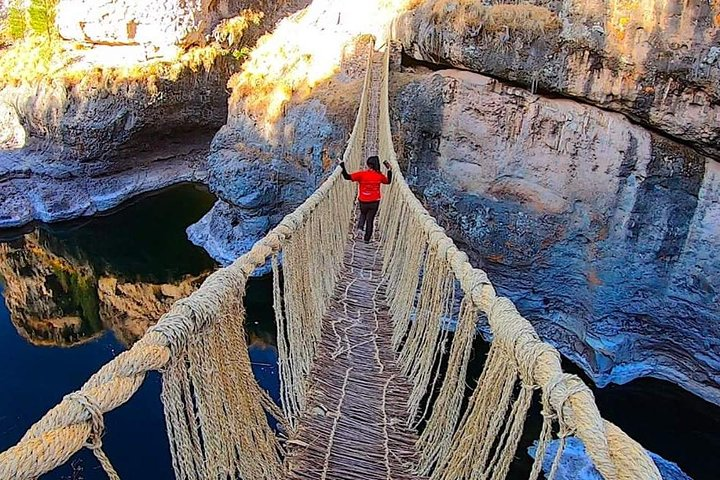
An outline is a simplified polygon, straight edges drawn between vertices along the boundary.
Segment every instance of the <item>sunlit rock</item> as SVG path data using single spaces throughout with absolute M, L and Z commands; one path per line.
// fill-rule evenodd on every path
M 405 0 L 356 2 L 316 0 L 299 13 L 283 20 L 272 33 L 262 37 L 241 70 L 227 83 L 232 90 L 227 122 L 214 139 L 209 157 L 210 187 L 219 197 L 218 205 L 200 222 L 189 229 L 191 239 L 208 250 L 215 259 L 227 264 L 246 251 L 285 215 L 300 204 L 322 181 L 330 169 L 342 155 L 354 122 L 365 71 L 367 56 L 372 40 L 366 34 L 375 34 L 377 47 L 383 43 L 391 20 L 411 2 Z
M 170 1 L 160 0 L 60 0 L 57 7 L 57 23 L 60 34 L 66 39 L 104 44 L 151 44 L 158 47 L 203 42 L 205 38 L 222 19 L 233 16 L 251 2 L 239 0 L 224 0 L 216 1 L 198 0 L 186 1 L 174 0 Z
M 585 368 L 600 386 L 644 376 L 667 379 L 715 403 L 720 403 L 720 292 L 720 266 L 715 256 L 720 247 L 720 163 L 630 122 L 623 115 L 565 99 L 546 98 L 480 75 L 452 70 L 421 73 L 396 73 L 393 79 L 395 126 L 405 167 L 416 192 L 477 265 L 485 269 L 502 294 L 510 296 L 543 337 Z
M 479 72 L 534 88 L 579 98 L 605 108 L 622 112 L 634 119 L 694 144 L 712 155 L 720 158 L 720 3 L 712 1 L 686 2 L 651 0 L 617 2 L 552 0 L 511 5 L 486 6 L 481 2 L 457 0 L 427 0 L 414 10 L 400 17 L 395 25 L 395 35 L 403 44 L 407 54 L 418 60 Z
M 0 151 L 0 227 L 20 226 L 32 220 L 57 221 L 105 211 L 134 196 L 185 181 L 206 181 L 205 163 L 212 137 L 227 119 L 227 80 L 242 62 L 245 50 L 281 17 L 305 5 L 306 0 L 287 0 L 270 4 L 259 2 L 156 2 L 150 5 L 140 2 L 90 2 L 62 0 L 57 8 L 60 26 L 68 17 L 94 32 L 109 28 L 106 40 L 78 38 L 82 42 L 54 41 L 48 58 L 43 57 L 44 44 L 30 38 L 0 52 L 0 68 L 9 74 L 0 78 L 0 105 L 7 104 L 12 117 L 6 122 L 5 108 L 0 113 L 0 124 L 4 127 L 16 117 L 24 130 L 23 149 Z M 214 28 L 210 44 L 195 48 L 169 48 L 177 39 L 172 32 L 194 32 L 200 36 L 189 43 L 205 44 L 205 32 Z M 138 20 L 136 35 L 145 35 L 140 45 L 124 45 L 120 30 Z M 3 127 L 0 142 L 16 144 L 22 131 Z M 117 23 L 118 15 L 128 20 Z
M 0 149 L 7 150 L 17 149 L 23 147 L 26 141 L 26 133 L 21 123 L 16 109 L 9 104 L 0 102 Z

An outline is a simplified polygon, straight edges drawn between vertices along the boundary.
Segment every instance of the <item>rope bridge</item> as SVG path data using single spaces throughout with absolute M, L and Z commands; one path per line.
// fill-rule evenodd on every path
M 68 395 L 32 427 L 15 446 L 0 454 L 0 479 L 32 479 L 59 466 L 83 447 L 92 449 L 110 478 L 119 478 L 102 449 L 103 414 L 128 402 L 151 370 L 162 372 L 162 398 L 176 479 L 425 479 L 505 479 L 516 452 L 529 408 L 535 399 L 541 402 L 543 422 L 530 479 L 539 479 L 542 460 L 554 434 L 561 442 L 549 477 L 555 476 L 565 438 L 573 434 L 582 440 L 593 463 L 605 479 L 661 479 L 659 472 L 643 448 L 599 414 L 591 391 L 578 377 L 562 372 L 558 351 L 543 341 L 507 298 L 498 297 L 486 274 L 470 265 L 467 255 L 459 250 L 412 193 L 398 167 L 391 136 L 388 97 L 390 47 L 383 54 L 370 52 L 358 115 L 343 158 L 351 169 L 359 169 L 367 155 L 375 153 L 392 164 L 394 183 L 385 189 L 378 218 L 377 240 L 369 244 L 356 242 L 351 228 L 356 187 L 336 170 L 308 199 L 233 264 L 212 274 L 197 292 L 179 302 L 131 348 L 101 368 L 80 390 Z M 278 407 L 253 378 L 245 337 L 244 291 L 249 275 L 269 262 L 272 266 L 282 403 Z M 470 397 L 466 399 L 466 379 L 478 323 L 488 321 L 493 337 L 484 368 Z M 267 416 L 277 419 L 280 435 L 271 430 Z M 453 335 L 447 331 L 450 318 L 456 325 Z

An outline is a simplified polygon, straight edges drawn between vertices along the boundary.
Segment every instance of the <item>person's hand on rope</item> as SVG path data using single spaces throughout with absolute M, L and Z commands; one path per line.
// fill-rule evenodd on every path
M 388 161 L 384 161 L 383 164 L 384 165 L 386 169 L 390 170 L 391 168 L 391 166 L 389 162 Z

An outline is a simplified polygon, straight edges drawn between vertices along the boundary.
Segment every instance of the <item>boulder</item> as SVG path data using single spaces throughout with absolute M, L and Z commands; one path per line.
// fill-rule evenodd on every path
M 583 442 L 575 437 L 569 437 L 566 441 L 555 476 L 555 480 L 603 480 L 602 476 L 595 467 L 586 452 Z M 693 480 L 680 469 L 677 464 L 664 459 L 655 453 L 647 452 L 657 467 L 663 480 Z M 552 465 L 560 444 L 559 439 L 550 442 L 543 460 L 543 471 L 546 476 L 550 473 Z M 537 450 L 537 445 L 529 448 L 530 455 L 535 458 Z

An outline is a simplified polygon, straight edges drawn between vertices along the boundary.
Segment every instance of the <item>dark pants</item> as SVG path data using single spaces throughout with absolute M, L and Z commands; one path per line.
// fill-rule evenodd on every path
M 357 228 L 361 230 L 365 228 L 365 233 L 364 237 L 365 241 L 369 241 L 372 237 L 375 217 L 379 207 L 379 201 L 372 202 L 359 202 L 360 213 Z

